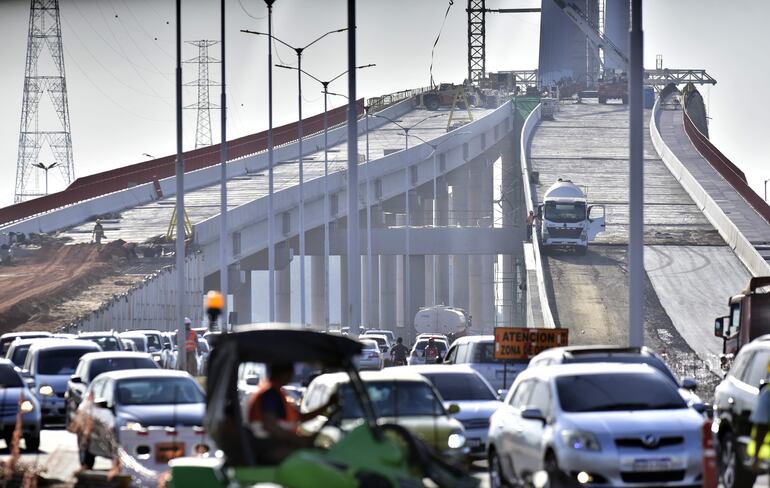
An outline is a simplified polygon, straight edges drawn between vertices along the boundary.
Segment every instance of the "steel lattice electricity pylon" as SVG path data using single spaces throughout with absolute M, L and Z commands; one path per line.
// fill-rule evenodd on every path
M 55 162 L 67 186 L 74 178 L 74 168 L 66 85 L 59 6 L 58 0 L 31 0 L 22 108 L 14 201 L 17 203 L 43 194 L 39 187 L 37 178 L 31 179 L 42 148 L 46 142 L 50 148 Z M 48 93 L 56 114 L 56 120 L 46 120 L 41 124 L 38 108 L 44 92 Z M 44 46 L 48 47 L 53 62 L 47 72 L 39 73 L 48 65 L 37 63 Z M 46 126 L 54 130 L 40 130 L 40 125 Z
M 195 148 L 212 145 L 212 140 L 210 110 L 220 108 L 215 104 L 211 104 L 209 98 L 209 86 L 219 86 L 218 83 L 210 81 L 208 65 L 214 63 L 221 63 L 216 59 L 208 56 L 208 48 L 218 43 L 220 41 L 206 40 L 187 41 L 187 43 L 198 47 L 199 55 L 194 58 L 186 60 L 185 63 L 194 63 L 198 64 L 198 79 L 184 84 L 187 86 L 196 86 L 198 93 L 198 100 L 196 104 L 189 105 L 184 108 L 189 109 L 197 109 L 196 140 Z

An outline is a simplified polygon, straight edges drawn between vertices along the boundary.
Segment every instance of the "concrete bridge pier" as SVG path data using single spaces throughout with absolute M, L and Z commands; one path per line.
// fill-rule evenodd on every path
M 340 255 L 340 284 L 341 288 L 340 293 L 340 323 L 343 327 L 349 325 L 349 311 L 350 305 L 348 297 L 348 270 L 347 255 Z
M 437 255 L 435 260 L 434 277 L 436 304 L 449 304 L 449 285 L 448 281 L 449 277 L 448 271 L 449 265 L 449 256 L 445 255 Z M 445 178 L 440 178 L 437 182 L 437 194 L 434 203 L 434 209 L 436 213 L 437 224 L 440 228 L 448 225 L 449 199 L 447 182 Z
M 379 275 L 379 289 L 380 293 L 379 298 L 379 326 L 387 329 L 396 330 L 397 325 L 396 312 L 397 308 L 396 301 L 396 274 L 397 260 L 396 256 L 390 255 L 382 255 L 378 257 L 380 270 Z
M 315 327 L 325 328 L 325 321 L 326 315 L 325 292 L 325 276 L 324 255 L 314 255 L 310 257 L 311 278 L 310 287 L 310 296 L 311 300 L 310 315 L 311 324 Z
M 286 323 L 291 322 L 291 269 L 290 262 L 280 269 L 276 269 L 275 276 L 276 297 L 275 304 L 275 313 L 276 321 Z
M 494 256 L 486 255 L 472 255 L 469 259 L 469 312 L 473 319 L 474 328 L 484 333 L 490 333 L 494 326 Z M 471 221 L 470 225 L 474 227 L 492 227 L 493 174 L 493 167 L 484 157 L 470 168 L 468 209 Z
M 452 192 L 449 201 L 449 225 L 456 226 L 465 226 L 467 222 L 468 188 L 467 170 L 461 169 L 451 175 L 450 183 Z M 451 255 L 452 275 L 452 294 L 449 303 L 453 306 L 468 310 L 469 304 L 468 271 L 469 260 L 467 255 Z
M 233 310 L 236 314 L 235 324 L 248 324 L 252 322 L 252 271 L 247 269 L 242 269 L 238 266 L 233 266 L 228 274 L 230 278 L 228 284 L 233 296 Z

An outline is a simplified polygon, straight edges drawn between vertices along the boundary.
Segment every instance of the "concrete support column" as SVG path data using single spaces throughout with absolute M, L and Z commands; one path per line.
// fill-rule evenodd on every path
M 468 271 L 468 267 L 469 263 L 468 256 L 462 255 L 452 255 L 452 280 L 453 294 L 451 304 L 456 307 L 468 310 L 469 306 Z M 452 194 L 449 202 L 450 207 L 449 224 L 456 226 L 464 226 L 467 222 L 468 186 L 467 178 L 463 177 L 458 179 L 452 185 Z
M 518 146 L 515 142 L 517 138 L 512 138 L 512 147 L 502 153 L 501 158 L 501 171 L 502 175 L 501 192 L 502 226 L 509 230 L 515 242 L 521 242 L 526 238 L 525 223 L 525 209 L 521 176 L 519 166 Z M 514 255 L 503 255 L 500 276 L 503 282 L 502 291 L 502 320 L 505 325 L 523 325 L 517 312 L 521 307 L 517 300 L 518 275 L 516 267 L 517 258 L 521 258 L 523 254 L 523 248 Z
M 232 287 L 234 311 L 237 313 L 237 324 L 248 324 L 252 322 L 252 283 L 250 270 L 238 271 L 234 279 L 230 280 L 229 285 L 235 284 L 236 286 Z
M 405 260 L 403 255 L 396 255 L 396 262 L 395 272 L 396 282 L 396 323 L 398 327 L 403 329 L 405 326 L 405 320 L 404 322 L 405 313 Z
M 493 333 L 496 312 L 495 293 L 494 265 L 497 255 L 483 255 L 481 259 L 481 295 L 482 299 L 481 306 L 484 333 L 489 334 Z M 481 172 L 480 178 L 481 186 L 479 194 L 479 207 L 481 214 L 480 226 L 485 227 L 494 227 L 493 207 L 494 195 L 494 177 L 493 166 L 494 160 L 487 161 Z
M 425 288 L 426 268 L 425 264 L 426 260 L 426 256 L 422 255 L 412 255 L 410 258 L 410 278 L 412 298 L 409 303 L 410 308 L 407 312 L 405 319 L 406 327 L 406 334 L 411 338 L 415 336 L 414 327 L 414 319 L 419 309 L 425 306 Z
M 425 304 L 430 305 L 434 305 L 434 294 L 435 278 L 433 262 L 433 256 L 428 254 L 425 258 L 424 296 L 423 299 Z M 433 220 L 433 200 L 424 200 L 423 205 L 424 219 L 423 226 L 432 226 Z
M 469 258 L 468 279 L 469 295 L 469 312 L 473 319 L 473 324 L 476 328 L 476 333 L 480 333 L 483 328 L 483 301 L 482 278 L 482 256 L 478 255 L 471 255 Z M 480 167 L 475 166 L 469 169 L 469 196 L 467 202 L 467 207 L 468 225 L 477 227 L 483 224 L 482 199 L 482 171 Z
M 341 287 L 340 296 L 340 318 L 341 326 L 349 326 L 349 314 L 350 302 L 348 296 L 348 271 L 347 256 L 343 255 L 340 258 L 340 283 Z
M 311 300 L 311 313 L 310 317 L 312 325 L 317 328 L 325 328 L 325 300 L 324 255 L 316 256 L 310 256 L 311 278 L 310 290 Z
M 449 255 L 439 255 L 435 257 L 434 277 L 433 281 L 436 288 L 436 298 L 437 304 L 449 304 L 449 277 L 448 273 L 449 263 Z M 438 226 L 443 227 L 448 225 L 449 198 L 448 193 L 448 186 L 445 178 L 440 178 L 437 183 L 437 197 L 434 203 Z
M 379 282 L 379 264 L 378 255 L 374 254 L 372 255 L 371 278 L 371 297 L 364 297 L 367 313 L 363 318 L 365 324 L 367 324 L 368 328 L 379 328 L 379 297 L 380 293 Z M 365 256 L 362 265 L 368 267 L 368 260 Z
M 397 308 L 396 301 L 396 256 L 390 255 L 381 255 L 379 259 L 380 272 L 379 277 L 380 304 L 379 309 L 379 327 L 395 330 L 397 325 L 396 312 Z
M 275 273 L 276 291 L 276 322 L 291 322 L 291 268 L 290 263 L 281 269 L 277 269 Z

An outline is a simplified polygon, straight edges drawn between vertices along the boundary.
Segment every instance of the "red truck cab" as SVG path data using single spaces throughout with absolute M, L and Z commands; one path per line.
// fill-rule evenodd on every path
M 723 339 L 722 367 L 728 366 L 742 346 L 763 335 L 770 334 L 770 276 L 751 278 L 746 289 L 729 299 L 729 315 L 717 318 L 714 325 L 714 335 Z

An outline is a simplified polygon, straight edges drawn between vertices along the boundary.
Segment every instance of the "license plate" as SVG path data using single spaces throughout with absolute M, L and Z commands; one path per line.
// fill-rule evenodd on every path
M 482 443 L 481 439 L 467 439 L 466 441 L 466 445 L 471 448 L 479 447 Z
M 627 459 L 622 463 L 624 470 L 628 470 L 636 472 L 672 471 L 671 470 L 683 469 L 685 464 L 683 458 L 679 457 L 656 457 L 654 458 L 637 458 Z
M 185 443 L 158 443 L 155 447 L 155 458 L 157 463 L 166 463 L 171 460 L 177 458 L 185 456 Z

